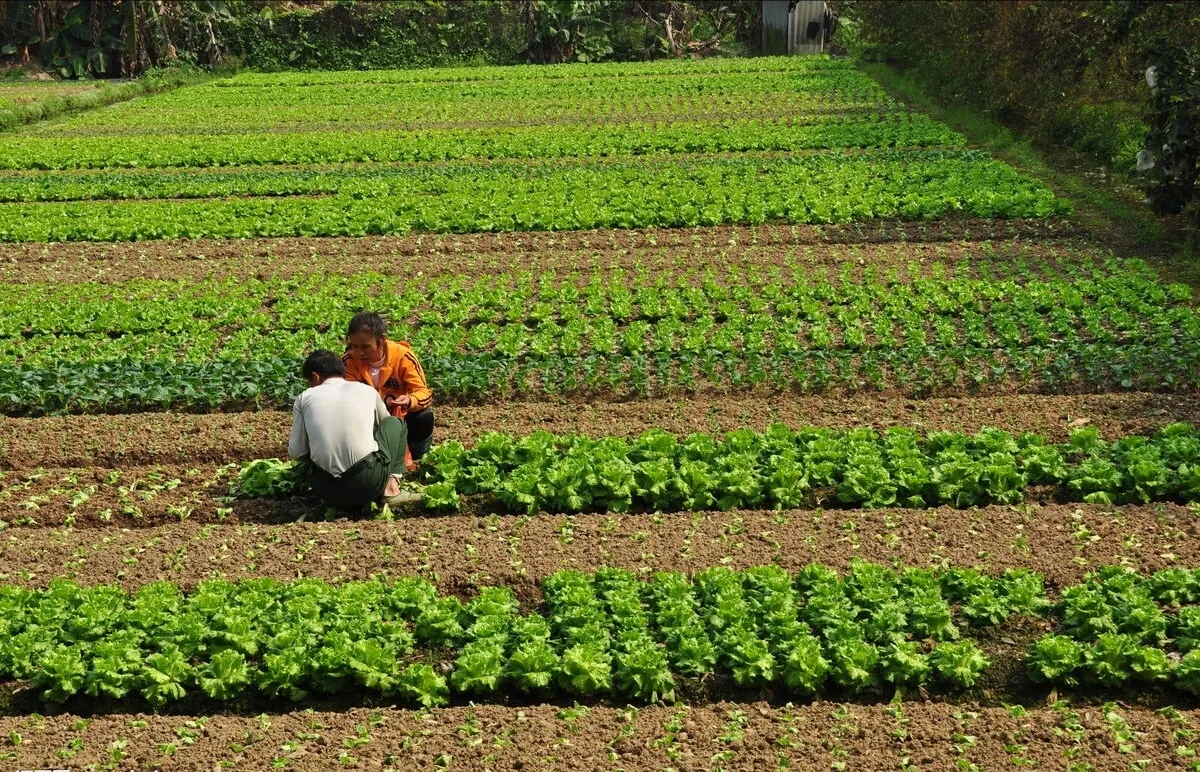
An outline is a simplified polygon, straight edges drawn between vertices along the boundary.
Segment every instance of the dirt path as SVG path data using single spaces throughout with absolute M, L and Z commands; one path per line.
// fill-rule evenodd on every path
M 326 770 L 346 767 L 362 769 L 542 770 L 744 770 L 755 772 L 771 769 L 880 771 L 907 767 L 929 772 L 1024 767 L 1083 770 L 1185 769 L 1197 745 L 1192 733 L 1200 723 L 1196 710 L 1165 716 L 1150 710 L 1115 706 L 1109 712 L 1096 706 L 1031 707 L 1016 717 L 1004 709 L 908 701 L 901 705 L 822 703 L 781 706 L 762 701 L 694 707 L 473 706 L 413 711 L 389 707 L 264 713 L 256 716 L 119 714 L 84 717 L 68 714 L 0 719 L 0 734 L 8 738 L 5 757 L 15 768 L 83 768 L 93 765 L 124 769 L 253 769 Z M 1117 742 L 1113 721 L 1122 719 L 1130 735 Z
M 1190 509 L 1175 505 L 1109 507 L 1094 505 L 993 506 L 970 510 L 838 510 L 742 511 L 663 514 L 409 517 L 391 522 L 342 519 L 299 523 L 283 520 L 303 512 L 320 517 L 316 507 L 278 500 L 255 503 L 247 512 L 235 503 L 233 515 L 221 523 L 192 520 L 154 525 L 117 522 L 72 528 L 8 526 L 0 534 L 0 583 L 41 587 L 60 576 L 85 584 L 113 582 L 132 589 L 163 578 L 187 586 L 215 576 L 229 579 L 319 577 L 331 580 L 363 579 L 379 573 L 427 576 L 448 593 L 472 594 L 479 585 L 510 585 L 525 601 L 540 602 L 540 580 L 560 569 L 593 570 L 606 564 L 644 573 L 663 570 L 693 571 L 721 564 L 736 568 L 775 563 L 794 571 L 814 561 L 844 568 L 853 557 L 895 566 L 973 566 L 992 573 L 1023 566 L 1043 573 L 1052 587 L 1078 583 L 1086 573 L 1106 564 L 1125 564 L 1148 573 L 1175 565 L 1200 566 L 1200 525 Z
M 1039 395 L 914 399 L 866 393 L 849 398 L 813 396 L 724 396 L 713 399 L 646 400 L 612 403 L 505 403 L 483 406 L 436 408 L 439 441 L 455 439 L 468 443 L 485 431 L 502 431 L 524 435 L 536 430 L 629 437 L 655 427 L 674 433 L 723 432 L 743 426 L 762 430 L 775 421 L 793 426 L 860 427 L 910 426 L 921 431 L 948 430 L 973 432 L 991 426 L 1015 432 L 1034 431 L 1060 442 L 1077 426 L 1096 425 L 1107 438 L 1152 431 L 1172 421 L 1200 423 L 1200 401 L 1191 395 L 1139 393 L 1059 396 Z M 284 455 L 292 416 L 283 410 L 241 413 L 193 414 L 164 413 L 30 418 L 0 418 L 0 469 L 29 469 L 57 467 L 196 466 Z

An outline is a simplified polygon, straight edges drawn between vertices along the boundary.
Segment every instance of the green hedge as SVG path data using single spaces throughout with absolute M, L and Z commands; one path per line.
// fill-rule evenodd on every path
M 403 69 L 460 64 L 512 64 L 522 61 L 520 51 L 525 42 L 526 29 L 521 4 L 500 0 L 443 3 L 390 1 L 384 2 L 338 2 L 316 10 L 301 8 L 275 14 L 268 8 L 255 15 L 239 15 L 221 22 L 220 33 L 223 44 L 244 66 L 264 70 L 317 69 Z

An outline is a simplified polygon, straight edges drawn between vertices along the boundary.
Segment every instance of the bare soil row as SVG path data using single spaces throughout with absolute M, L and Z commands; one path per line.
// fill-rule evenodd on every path
M 436 276 L 482 276 L 517 270 L 596 271 L 645 265 L 680 270 L 716 262 L 755 265 L 787 264 L 798 247 L 817 265 L 840 266 L 845 262 L 903 266 L 911 261 L 954 260 L 982 255 L 981 241 L 995 242 L 997 260 L 1008 254 L 1052 256 L 1069 247 L 1088 248 L 1077 225 L 1065 220 L 1012 220 L 952 219 L 932 222 L 877 221 L 825 226 L 773 225 L 664 229 L 462 234 L 426 234 L 355 238 L 275 238 L 104 243 L 0 244 L 0 280 L 9 283 L 50 282 L 117 282 L 140 278 L 191 279 L 234 277 L 268 277 L 318 273 L 348 275 L 367 270 L 394 272 L 420 280 Z
M 469 444 L 483 432 L 501 431 L 523 435 L 540 429 L 559 434 L 632 437 L 652 427 L 678 434 L 697 432 L 721 433 L 743 427 L 761 430 L 773 423 L 841 428 L 907 426 L 922 431 L 947 430 L 973 432 L 988 426 L 1015 432 L 1032 431 L 1062 442 L 1074 428 L 1094 424 L 1106 438 L 1150 432 L 1171 422 L 1200 423 L 1200 402 L 1193 395 L 1134 392 L 1086 395 L 1019 395 L 917 399 L 887 394 L 861 393 L 851 397 L 782 395 L 714 395 L 710 397 L 581 403 L 545 402 L 501 402 L 485 406 L 436 407 L 437 441 L 456 439 Z M 119 415 L 0 418 L 0 469 L 15 470 L 96 466 L 108 468 L 161 465 L 190 466 L 284 456 L 292 416 L 283 410 L 254 412 L 202 414 L 154 413 Z
M 541 579 L 561 569 L 593 570 L 601 566 L 620 566 L 644 575 L 661 570 L 695 571 L 718 565 L 740 568 L 774 563 L 792 571 L 814 562 L 845 568 L 855 558 L 894 566 L 973 567 L 992 573 L 1023 566 L 1043 573 L 1052 587 L 1075 584 L 1098 566 L 1124 564 L 1148 574 L 1166 567 L 1200 565 L 1200 524 L 1193 509 L 1176 505 L 1127 506 L 1055 505 L 989 506 L 971 510 L 939 509 L 732 511 L 658 514 L 401 516 L 393 521 L 339 519 L 324 522 L 314 504 L 287 500 L 263 500 L 246 507 L 238 503 L 222 523 L 200 513 L 182 522 L 111 523 L 105 527 L 5 528 L 0 532 L 0 583 L 42 588 L 60 576 L 85 584 L 116 583 L 130 590 L 164 578 L 187 587 L 209 578 L 227 579 L 320 577 L 332 581 L 363 579 L 385 572 L 393 576 L 425 576 L 446 592 L 466 596 L 487 585 L 509 585 L 524 601 L 539 603 Z M 292 522 L 301 512 L 313 518 L 303 523 Z
M 8 738 L 0 753 L 14 768 L 237 769 L 326 770 L 330 769 L 593 770 L 777 770 L 994 770 L 1021 767 L 1107 771 L 1187 769 L 1195 754 L 1194 734 L 1200 719 L 1195 709 L 1163 714 L 1145 708 L 1058 705 L 1021 710 L 913 701 L 896 705 L 833 703 L 782 705 L 765 701 L 692 707 L 474 706 L 415 711 L 388 707 L 263 713 L 259 715 L 61 715 L 0 718 L 0 734 Z
M 1012 240 L 998 241 L 960 241 L 890 244 L 791 244 L 733 243 L 660 246 L 656 248 L 586 247 L 579 250 L 516 248 L 510 253 L 429 250 L 415 253 L 357 254 L 315 245 L 307 256 L 271 253 L 211 258 L 203 254 L 190 257 L 153 259 L 138 264 L 129 259 L 60 257 L 56 262 L 0 264 L 0 275 L 11 284 L 45 283 L 64 284 L 91 282 L 114 285 L 133 280 L 148 279 L 197 281 L 286 279 L 311 275 L 350 276 L 367 270 L 400 277 L 433 290 L 448 276 L 477 278 L 526 273 L 557 273 L 562 280 L 584 285 L 598 276 L 606 282 L 623 277 L 628 286 L 637 287 L 642 270 L 684 281 L 700 267 L 711 268 L 718 279 L 739 277 L 743 271 L 768 268 L 802 269 L 811 281 L 862 280 L 872 271 L 880 279 L 903 281 L 932 276 L 935 262 L 948 267 L 950 275 L 977 277 L 1011 276 L 1021 271 L 1028 277 L 1055 277 L 1083 259 L 1100 261 L 1112 256 L 1111 252 L 1079 239 Z M 413 262 L 427 268 L 413 272 Z

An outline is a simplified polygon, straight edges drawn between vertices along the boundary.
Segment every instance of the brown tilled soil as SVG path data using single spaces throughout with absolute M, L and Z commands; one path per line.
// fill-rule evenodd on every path
M 1012 432 L 1033 431 L 1062 442 L 1073 428 L 1094 424 L 1106 438 L 1149 432 L 1174 421 L 1200 423 L 1200 402 L 1193 395 L 1134 393 L 1060 396 L 1032 395 L 914 399 L 866 392 L 849 398 L 828 396 L 727 396 L 589 403 L 505 402 L 489 406 L 436 407 L 437 441 L 456 439 L 470 444 L 482 432 L 501 431 L 522 435 L 536 431 L 630 437 L 655 427 L 674 433 L 721 432 L 743 427 L 761 430 L 777 421 L 791 426 L 860 427 L 910 426 L 920 431 L 948 430 L 974 432 L 984 427 L 998 427 Z M 0 419 L 0 469 L 34 469 L 40 467 L 119 467 L 156 465 L 193 466 L 284 455 L 292 416 L 283 410 L 240 413 L 194 414 L 161 413 Z
M 636 283 L 639 269 L 677 276 L 704 266 L 735 273 L 760 268 L 803 269 L 809 280 L 861 279 L 869 269 L 880 278 L 902 281 L 932 274 L 934 262 L 947 266 L 951 275 L 965 267 L 970 276 L 1056 277 L 1081 259 L 1104 260 L 1113 253 L 1074 238 L 1037 240 L 918 242 L 895 244 L 795 244 L 709 243 L 663 246 L 638 250 L 607 245 L 574 250 L 517 246 L 510 251 L 476 252 L 436 248 L 409 252 L 386 253 L 342 251 L 359 245 L 312 243 L 308 253 L 253 251 L 237 256 L 211 256 L 202 252 L 172 258 L 110 259 L 105 255 L 78 257 L 68 254 L 43 262 L 0 262 L 0 277 L 9 284 L 94 282 L 112 284 L 138 279 L 209 281 L 230 278 L 267 280 L 314 274 L 347 276 L 366 270 L 403 277 L 408 281 L 433 289 L 447 276 L 487 277 L 520 272 L 556 272 L 562 280 L 584 284 L 598 274 L 608 281 L 624 270 L 628 284 Z M 415 261 L 423 267 L 418 273 L 412 270 Z
M 232 503 L 228 518 L 216 523 L 207 504 L 183 522 L 130 520 L 119 516 L 105 524 L 79 512 L 80 526 L 52 528 L 11 525 L 0 531 L 0 583 L 40 587 L 61 576 L 86 584 L 116 582 L 130 590 L 163 578 L 189 587 L 209 577 L 230 579 L 319 577 L 331 580 L 364 579 L 377 574 L 427 576 L 446 593 L 468 595 L 484 585 L 507 585 L 525 601 L 540 602 L 540 580 L 560 569 L 592 570 L 603 565 L 623 567 L 644 574 L 662 570 L 692 571 L 718 565 L 740 568 L 774 563 L 792 571 L 814 562 L 845 568 L 853 558 L 897 566 L 968 566 L 991 572 L 1024 566 L 1043 573 L 1052 587 L 1078 583 L 1086 573 L 1103 565 L 1124 564 L 1148 573 L 1171 566 L 1200 566 L 1200 524 L 1193 509 L 1171 504 L 1143 506 L 1058 505 L 991 506 L 970 510 L 940 509 L 743 511 L 658 514 L 537 515 L 527 516 L 468 514 L 437 516 L 399 513 L 397 521 L 322 520 L 319 506 L 298 499 Z M 290 522 L 302 513 L 311 519 L 302 523 Z
M 428 234 L 357 238 L 290 238 L 102 243 L 0 244 L 0 282 L 116 282 L 139 278 L 194 279 L 233 276 L 286 276 L 319 272 L 347 274 L 365 270 L 413 272 L 414 267 L 425 275 L 486 275 L 519 269 L 581 271 L 652 265 L 691 267 L 718 260 L 741 260 L 747 265 L 787 264 L 798 259 L 787 255 L 791 246 L 817 263 L 836 266 L 847 260 L 871 260 L 883 266 L 926 260 L 954 261 L 963 257 L 994 258 L 978 244 L 960 242 L 995 241 L 996 258 L 1056 256 L 1066 247 L 1088 248 L 1090 255 L 1104 252 L 1076 240 L 1082 233 L 1066 220 L 961 220 L 929 222 L 880 221 L 828 226 L 759 225 L 682 229 L 612 230 L 450 235 Z M 860 245 L 862 253 L 856 258 L 845 250 L 822 251 L 827 245 Z M 886 243 L 886 250 L 868 247 Z
M 0 719 L 0 734 L 9 738 L 1 756 L 15 768 L 86 768 L 178 770 L 251 769 L 326 770 L 342 768 L 406 770 L 624 770 L 628 772 L 773 769 L 882 771 L 905 768 L 926 771 L 997 770 L 1024 767 L 1102 772 L 1185 769 L 1194 757 L 1200 714 L 1189 709 L 1170 719 L 1151 710 L 1120 706 L 1107 709 L 1089 706 L 1032 707 L 1017 717 L 1001 708 L 914 701 L 895 706 L 823 702 L 793 706 L 760 701 L 692 707 L 647 706 L 642 708 L 533 706 L 517 708 L 486 705 L 417 711 L 389 707 L 263 713 L 259 715 L 52 715 Z M 1117 737 L 1116 721 L 1129 736 Z

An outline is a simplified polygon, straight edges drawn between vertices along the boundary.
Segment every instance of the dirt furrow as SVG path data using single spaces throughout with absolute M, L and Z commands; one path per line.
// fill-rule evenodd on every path
M 760 225 L 677 229 L 616 230 L 448 235 L 429 234 L 355 238 L 275 238 L 104 243 L 0 244 L 0 280 L 7 283 L 92 281 L 110 283 L 139 278 L 193 279 L 234 276 L 267 277 L 326 272 L 347 275 L 364 270 L 397 271 L 410 277 L 416 261 L 423 276 L 477 276 L 517 270 L 598 271 L 639 265 L 697 267 L 697 251 L 712 253 L 711 260 L 737 260 L 744 251 L 746 265 L 788 264 L 788 251 L 812 252 L 815 262 L 836 265 L 847 260 L 846 250 L 831 250 L 822 258 L 826 246 L 887 244 L 887 250 L 868 250 L 872 260 L 883 266 L 933 259 L 951 261 L 967 256 L 991 259 L 990 248 L 964 242 L 995 241 L 999 259 L 1008 251 L 1037 257 L 1078 243 L 1079 227 L 1063 220 L 947 220 L 934 222 L 879 221 L 827 226 Z
M 275 279 L 317 274 L 350 276 L 365 270 L 401 277 L 433 290 L 448 276 L 487 277 L 511 274 L 555 272 L 564 280 L 584 284 L 598 276 L 607 283 L 624 271 L 627 285 L 637 286 L 640 270 L 653 271 L 654 275 L 689 276 L 706 267 L 733 274 L 763 268 L 801 269 L 810 280 L 862 280 L 870 270 L 879 279 L 902 281 L 933 275 L 935 262 L 948 267 L 947 275 L 1054 277 L 1082 259 L 1102 261 L 1112 256 L 1112 252 L 1080 239 L 1064 239 L 881 244 L 759 244 L 736 241 L 731 235 L 730 242 L 634 247 L 603 245 L 575 250 L 518 246 L 506 253 L 445 249 L 380 252 L 373 246 L 363 253 L 344 250 L 366 245 L 325 244 L 314 238 L 308 254 L 276 253 L 269 248 L 233 256 L 210 256 L 202 252 L 174 257 L 146 258 L 141 261 L 103 255 L 83 259 L 68 254 L 46 262 L 0 262 L 0 278 L 9 284 L 93 282 L 110 285 L 141 279 L 200 281 Z M 425 269 L 413 274 L 413 262 L 421 262 Z
M 1165 715 L 1143 708 L 1059 704 L 1022 710 L 912 701 L 896 705 L 835 703 L 784 705 L 765 701 L 689 707 L 523 706 L 480 705 L 413 711 L 387 706 L 237 715 L 64 714 L 0 719 L 0 734 L 9 738 L 2 757 L 17 768 L 223 769 L 329 770 L 338 768 L 492 770 L 691 770 L 840 769 L 857 770 L 918 769 L 929 772 L 1028 766 L 1040 769 L 1153 770 L 1187 769 L 1200 716 L 1193 710 Z M 1117 739 L 1112 726 L 1120 718 L 1130 735 Z
M 1200 423 L 1200 403 L 1193 395 L 1134 393 L 1086 395 L 1023 395 L 916 399 L 866 392 L 849 397 L 784 395 L 767 397 L 741 395 L 596 403 L 504 402 L 488 406 L 436 407 L 438 441 L 454 439 L 469 443 L 485 431 L 502 431 L 524 435 L 539 429 L 555 433 L 632 437 L 652 427 L 674 433 L 721 432 L 743 427 L 761 430 L 777 421 L 792 426 L 821 426 L 834 428 L 908 426 L 921 431 L 948 430 L 973 432 L 988 426 L 1015 432 L 1032 431 L 1062 442 L 1073 428 L 1094 424 L 1106 438 L 1149 432 L 1171 422 Z M 107 467 L 217 464 L 285 454 L 291 414 L 280 410 L 255 412 L 200 414 L 159 413 L 0 419 L 0 469 L 35 469 L 41 467 Z
M 1176 505 L 1127 506 L 1071 505 L 990 506 L 972 510 L 938 509 L 741 511 L 663 514 L 412 516 L 391 521 L 350 520 L 279 522 L 306 509 L 289 501 L 257 502 L 255 513 L 238 512 L 222 523 L 193 520 L 136 527 L 25 528 L 12 526 L 0 531 L 0 583 L 42 587 L 60 576 L 85 584 L 113 582 L 132 589 L 163 578 L 188 586 L 212 577 L 232 579 L 320 577 L 332 580 L 363 579 L 376 574 L 427 576 L 448 593 L 469 594 L 482 585 L 504 584 L 535 604 L 540 598 L 540 581 L 560 569 L 592 570 L 603 565 L 623 567 L 644 574 L 664 570 L 692 571 L 722 564 L 736 568 L 775 563 L 794 571 L 814 561 L 845 568 L 853 558 L 903 566 L 973 566 L 992 573 L 1023 566 L 1042 572 L 1052 586 L 1078 583 L 1086 573 L 1102 565 L 1124 564 L 1148 573 L 1174 565 L 1200 566 L 1200 527 L 1193 509 Z

